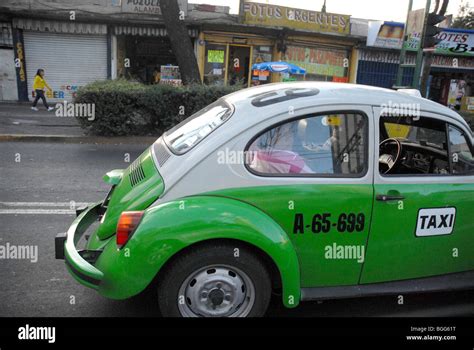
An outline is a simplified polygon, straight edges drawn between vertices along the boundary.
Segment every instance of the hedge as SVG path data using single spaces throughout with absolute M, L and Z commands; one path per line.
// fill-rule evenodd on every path
M 158 136 L 179 122 L 223 96 L 243 87 L 238 85 L 224 87 L 223 86 L 192 85 L 184 87 L 176 87 L 165 85 L 149 85 L 123 80 L 108 80 L 95 82 L 80 88 L 74 102 L 79 103 L 95 104 L 95 118 L 76 117 L 80 124 L 88 134 L 106 136 L 127 136 L 131 135 L 150 136 Z

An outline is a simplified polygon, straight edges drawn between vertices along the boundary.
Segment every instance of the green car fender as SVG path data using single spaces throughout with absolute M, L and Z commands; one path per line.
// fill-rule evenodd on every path
M 171 257 L 193 244 L 216 239 L 229 239 L 245 242 L 261 250 L 271 258 L 279 271 L 283 290 L 283 302 L 286 307 L 296 307 L 300 299 L 300 274 L 298 257 L 290 239 L 280 226 L 270 217 L 259 209 L 245 202 L 218 196 L 193 196 L 161 204 L 147 210 L 134 234 L 122 249 L 117 249 L 115 242 L 108 242 L 95 267 L 104 272 L 104 279 L 99 288 L 100 294 L 117 299 L 124 299 L 139 293 L 147 287 Z

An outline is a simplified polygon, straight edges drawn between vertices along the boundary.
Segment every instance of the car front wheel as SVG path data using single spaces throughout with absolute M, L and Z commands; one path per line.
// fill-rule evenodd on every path
M 271 282 L 266 268 L 258 258 L 249 250 L 245 247 L 238 245 L 216 243 L 200 246 L 187 252 L 171 262 L 158 283 L 158 300 L 162 315 L 166 317 L 259 317 L 265 314 L 271 295 Z

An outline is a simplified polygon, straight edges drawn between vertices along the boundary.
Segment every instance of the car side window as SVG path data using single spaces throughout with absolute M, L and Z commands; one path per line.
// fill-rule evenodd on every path
M 388 117 L 380 118 L 379 170 L 380 174 L 387 176 L 391 176 L 410 175 L 414 176 L 421 175 L 430 175 L 434 176 L 450 174 L 450 166 L 448 156 L 448 151 L 446 123 L 440 120 L 432 118 L 422 117 L 415 119 L 408 117 Z
M 474 158 L 468 142 L 464 134 L 457 128 L 453 126 L 449 126 L 450 158 L 451 156 L 452 170 L 452 174 L 457 175 L 474 174 Z
M 366 116 L 358 113 L 330 113 L 322 115 L 313 115 L 279 124 L 268 129 L 254 138 L 247 149 L 246 165 L 250 171 L 258 175 L 271 176 L 339 176 L 351 177 L 362 176 L 366 173 L 367 157 L 367 145 L 368 125 Z

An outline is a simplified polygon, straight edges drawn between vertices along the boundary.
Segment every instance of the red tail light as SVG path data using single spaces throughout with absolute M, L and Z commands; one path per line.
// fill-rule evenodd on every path
M 144 211 L 126 211 L 121 214 L 117 225 L 116 242 L 117 246 L 120 248 L 125 245 L 132 235 L 138 225 L 139 224 L 144 213 Z

